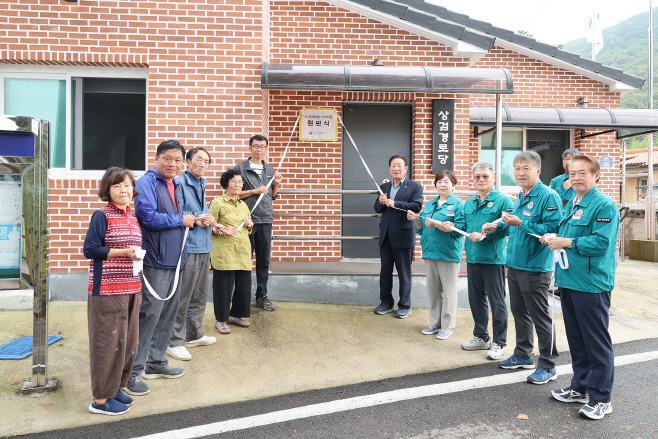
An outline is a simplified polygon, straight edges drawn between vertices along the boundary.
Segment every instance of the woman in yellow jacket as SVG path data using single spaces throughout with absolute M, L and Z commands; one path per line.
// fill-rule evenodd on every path
M 242 189 L 243 179 L 239 170 L 229 169 L 223 173 L 220 182 L 225 191 L 222 196 L 214 199 L 209 206 L 209 213 L 215 218 L 217 225 L 213 238 L 210 258 L 213 271 L 213 303 L 217 329 L 222 335 L 231 333 L 228 323 L 243 327 L 249 327 L 250 323 L 242 318 L 250 316 L 251 278 L 252 260 L 249 236 L 253 223 L 248 217 L 250 212 L 245 202 L 240 199 L 238 195 Z M 244 226 L 237 230 L 244 220 Z

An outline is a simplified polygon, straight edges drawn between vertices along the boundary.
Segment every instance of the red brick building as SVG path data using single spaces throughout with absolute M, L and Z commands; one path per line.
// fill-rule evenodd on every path
M 95 194 L 97 182 L 107 165 L 125 165 L 140 174 L 153 164 L 155 148 L 164 139 L 175 138 L 188 147 L 203 146 L 211 152 L 210 195 L 220 194 L 218 177 L 224 169 L 246 158 L 248 137 L 261 132 L 270 137 L 270 163 L 278 164 L 300 109 L 310 107 L 334 108 L 342 116 L 347 105 L 405 107 L 411 112 L 408 125 L 411 163 L 411 177 L 432 191 L 432 104 L 435 99 L 455 99 L 454 161 L 461 191 L 469 191 L 469 167 L 490 155 L 493 135 L 472 120 L 477 106 L 494 107 L 495 97 L 487 94 L 374 91 L 261 89 L 262 63 L 286 64 L 371 66 L 377 57 L 384 66 L 506 68 L 513 78 L 514 94 L 502 96 L 508 116 L 518 107 L 579 108 L 579 100 L 589 102 L 589 108 L 619 108 L 621 96 L 642 86 L 642 79 L 421 0 L 329 0 L 325 1 L 251 0 L 187 0 L 181 3 L 163 0 L 78 0 L 76 4 L 58 0 L 7 0 L 0 4 L 0 103 L 3 114 L 19 114 L 48 119 L 52 122 L 50 176 L 50 273 L 55 280 L 88 270 L 81 249 L 90 214 L 101 205 Z M 344 187 L 346 149 L 353 149 L 340 132 L 338 142 L 300 142 L 296 136 L 281 171 L 285 178 L 276 212 L 325 213 L 343 213 L 341 195 L 290 193 L 290 189 L 339 190 Z M 612 156 L 618 169 L 620 148 L 613 133 L 581 139 L 581 128 L 572 124 L 561 129 L 537 125 L 509 127 L 504 131 L 503 146 L 510 154 L 535 146 L 557 152 L 574 147 L 589 155 Z M 339 240 L 305 241 L 276 239 L 272 253 L 275 260 L 337 261 L 346 256 Z M 275 221 L 275 235 L 339 235 L 344 232 L 340 217 L 281 217 Z M 599 187 L 619 202 L 619 172 L 605 171 Z M 372 182 L 362 189 L 374 189 Z M 385 177 L 387 169 L 377 169 Z

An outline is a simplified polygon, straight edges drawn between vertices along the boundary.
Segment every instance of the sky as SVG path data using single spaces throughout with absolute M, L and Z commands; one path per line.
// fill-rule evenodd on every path
M 603 29 L 610 27 L 632 16 L 649 10 L 649 0 L 497 0 L 429 0 L 449 9 L 512 31 L 524 30 L 532 34 L 537 39 L 545 43 L 557 45 L 580 38 L 587 37 L 592 8 L 596 5 L 601 23 Z M 658 14 L 654 18 L 654 34 L 658 25 Z M 653 0 L 653 8 L 658 7 L 658 0 Z

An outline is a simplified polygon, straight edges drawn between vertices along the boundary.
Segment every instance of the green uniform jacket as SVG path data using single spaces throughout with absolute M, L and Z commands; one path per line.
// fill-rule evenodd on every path
M 568 174 L 565 173 L 556 177 L 551 180 L 550 184 L 550 188 L 557 192 L 558 196 L 563 200 L 567 202 L 571 201 L 576 195 L 574 189 L 570 187 L 569 189 L 564 189 L 563 185 L 568 178 Z
M 502 216 L 502 212 L 513 207 L 511 199 L 506 195 L 493 189 L 482 202 L 477 199 L 477 194 L 468 199 L 465 203 L 463 214 L 465 221 L 465 230 L 467 233 L 480 232 L 484 223 L 492 222 Z M 506 237 L 508 225 L 503 222 L 499 222 L 497 231 L 488 234 L 485 240 L 475 243 L 466 238 L 466 245 L 467 263 L 493 264 L 500 265 L 505 264 L 506 254 Z
M 235 236 L 227 235 L 213 235 L 212 240 L 212 248 L 210 256 L 212 269 L 230 271 L 234 270 L 251 271 L 252 267 L 252 257 L 251 246 L 249 238 L 250 231 L 244 225 Z M 250 211 L 246 203 L 242 200 L 234 201 L 228 195 L 224 194 L 222 196 L 214 199 L 209 206 L 209 212 L 216 220 L 220 224 L 237 228 L 248 215 Z
M 422 258 L 441 261 L 456 262 L 460 262 L 462 256 L 464 245 L 464 236 L 456 232 L 446 233 L 436 228 L 428 228 L 424 226 L 425 218 L 420 218 L 421 224 L 421 228 L 416 228 L 416 233 L 421 235 Z M 420 216 L 431 218 L 440 221 L 446 221 L 453 222 L 458 229 L 463 229 L 464 225 L 464 218 L 461 214 L 463 210 L 464 202 L 452 193 L 441 207 L 438 203 L 439 197 L 427 202 Z
M 541 236 L 547 233 L 556 233 L 562 218 L 562 204 L 557 193 L 539 180 L 523 200 L 523 192 L 520 192 L 510 213 L 520 218 L 522 222 L 519 227 L 511 226 L 507 228 L 509 236 L 506 265 L 515 269 L 533 272 L 549 272 L 553 270 L 553 252 L 546 246 L 540 243 L 538 238 L 527 234 L 530 233 Z
M 569 263 L 569 269 L 562 269 L 557 264 L 555 273 L 557 286 L 585 292 L 596 293 L 611 291 L 614 287 L 616 263 L 616 245 L 620 220 L 618 208 L 610 197 L 601 193 L 595 185 L 573 209 L 572 201 L 567 204 L 557 235 L 561 237 L 573 238 L 571 248 L 565 248 Z

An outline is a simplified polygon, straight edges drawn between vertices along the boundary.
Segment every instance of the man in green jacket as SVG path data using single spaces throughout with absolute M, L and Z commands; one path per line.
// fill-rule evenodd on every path
M 587 403 L 580 410 L 580 415 L 592 419 L 600 419 L 612 412 L 611 394 L 614 378 L 614 356 L 611 339 L 608 329 L 611 294 L 615 282 L 616 250 L 620 219 L 618 209 L 613 200 L 600 192 L 596 186 L 601 171 L 598 160 L 582 155 L 573 158 L 569 166 L 569 177 L 576 196 L 567 205 L 556 236 L 547 234 L 540 240 L 552 250 L 564 249 L 568 259 L 568 268 L 556 267 L 556 285 L 560 288 L 562 309 L 566 333 L 572 358 L 573 376 L 569 387 L 552 391 L 552 395 L 557 401 Z
M 535 152 L 530 150 L 519 153 L 514 159 L 514 176 L 517 183 L 522 189 L 511 212 L 503 214 L 503 221 L 509 226 L 506 230 L 509 236 L 507 260 L 510 304 L 515 323 L 516 343 L 513 355 L 499 364 L 503 369 L 534 369 L 533 355 L 534 341 L 533 326 L 536 331 L 540 354 L 536 371 L 527 378 L 528 382 L 540 385 L 557 378 L 555 365 L 559 356 L 555 343 L 555 337 L 552 320 L 549 312 L 548 291 L 552 276 L 553 264 L 553 252 L 539 242 L 537 235 L 542 236 L 556 231 L 561 219 L 562 206 L 557 193 L 538 180 L 541 172 L 541 157 Z M 485 225 L 485 230 L 492 231 L 497 230 L 497 224 Z
M 566 205 L 567 202 L 571 201 L 575 195 L 575 193 L 568 178 L 568 166 L 571 160 L 575 156 L 580 155 L 580 150 L 573 148 L 565 150 L 562 154 L 562 162 L 565 173 L 553 178 L 550 183 L 550 188 L 557 192 L 562 201 L 562 206 Z
M 472 169 L 472 174 L 477 193 L 466 201 L 462 215 L 465 221 L 465 231 L 470 234 L 466 242 L 468 293 L 470 306 L 474 322 L 473 339 L 461 345 L 464 350 L 488 350 L 487 358 L 498 360 L 502 356 L 506 342 L 508 315 L 505 299 L 505 278 L 504 267 L 506 251 L 506 234 L 507 224 L 500 223 L 496 231 L 484 234 L 482 229 L 483 225 L 501 218 L 503 211 L 513 208 L 512 202 L 508 196 L 494 189 L 495 177 L 495 168 L 489 162 L 477 162 Z M 489 304 L 491 308 L 493 325 L 493 342 L 488 333 Z

